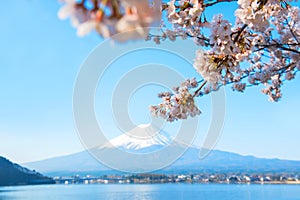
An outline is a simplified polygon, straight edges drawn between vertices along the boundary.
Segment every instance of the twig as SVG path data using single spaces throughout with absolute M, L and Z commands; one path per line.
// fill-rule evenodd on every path
M 206 85 L 207 81 L 204 81 L 200 87 L 196 90 L 193 96 L 193 98 L 198 95 L 202 88 Z

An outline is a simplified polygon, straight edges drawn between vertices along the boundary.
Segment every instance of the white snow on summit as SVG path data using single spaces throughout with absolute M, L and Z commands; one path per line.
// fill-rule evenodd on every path
M 137 150 L 149 147 L 156 145 L 164 146 L 169 145 L 172 141 L 171 137 L 150 125 L 151 124 L 141 124 L 128 132 L 121 135 L 111 140 L 105 145 L 100 148 L 102 148 L 106 147 L 107 148 L 117 147 L 118 148 L 124 148 L 130 150 Z

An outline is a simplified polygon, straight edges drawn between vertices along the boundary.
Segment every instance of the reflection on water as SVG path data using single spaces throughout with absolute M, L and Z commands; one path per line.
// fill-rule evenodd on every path
M 17 192 L 16 188 L 18 187 L 0 187 L 0 200 L 8 200 L 17 199 L 14 196 L 15 193 L 17 193 Z M 14 194 L 10 195 L 9 193 L 14 193 Z
M 138 185 L 130 184 L 126 185 L 110 184 L 105 185 L 50 185 L 30 186 L 0 187 L 0 200 L 17 200 L 21 199 L 30 200 L 34 199 L 51 200 L 70 200 L 93 199 L 115 200 L 116 199 L 145 200 L 170 200 L 182 199 L 221 200 L 238 200 L 242 199 L 248 200 L 252 199 L 257 200 L 287 200 L 298 200 L 300 196 L 300 185 L 247 185 L 239 184 L 235 185 L 219 184 L 168 184 Z

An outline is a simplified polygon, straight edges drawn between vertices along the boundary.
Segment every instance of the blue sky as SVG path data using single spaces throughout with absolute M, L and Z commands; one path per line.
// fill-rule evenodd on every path
M 84 150 L 77 135 L 73 118 L 72 99 L 74 84 L 82 62 L 95 47 L 103 41 L 94 33 L 84 38 L 78 38 L 69 21 L 62 21 L 57 18 L 57 12 L 60 6 L 56 1 L 24 0 L 13 0 L 7 2 L 5 7 L 1 7 L 0 17 L 1 27 L 0 36 L 1 40 L 0 59 L 0 155 L 20 163 L 73 153 Z M 243 94 L 232 92 L 230 88 L 226 88 L 226 118 L 222 135 L 217 145 L 217 149 L 235 152 L 245 155 L 254 155 L 260 157 L 274 157 L 300 160 L 298 141 L 300 140 L 299 119 L 300 108 L 299 103 L 300 95 L 298 86 L 300 81 L 298 76 L 293 81 L 284 83 L 283 89 L 283 99 L 277 103 L 267 102 L 267 96 L 260 93 L 260 87 L 251 87 Z M 119 76 L 132 66 L 136 66 L 152 60 L 173 66 L 175 70 L 182 74 L 187 78 L 192 77 L 200 78 L 189 63 L 175 58 L 166 60 L 164 56 L 157 53 L 151 53 L 152 57 L 143 52 L 139 52 L 116 62 L 112 68 L 117 71 L 119 63 L 126 63 L 126 66 L 119 70 Z M 147 105 L 159 102 L 155 94 L 163 88 L 148 86 L 137 91 L 129 105 L 129 113 L 135 123 L 146 123 L 149 118 Z M 199 105 L 203 113 L 200 120 L 199 138 L 195 141 L 201 143 L 210 119 L 210 97 L 205 97 L 198 100 Z M 107 137 L 113 137 L 116 133 L 111 119 L 107 119 L 106 128 Z M 101 110 L 101 105 L 96 104 L 99 120 L 106 116 L 110 116 L 109 109 Z M 231 4 L 226 4 L 226 15 L 231 15 L 234 8 Z M 107 72 L 107 82 L 114 81 Z M 225 10 L 221 7 L 217 7 L 215 12 Z M 168 126 L 178 126 L 177 122 Z

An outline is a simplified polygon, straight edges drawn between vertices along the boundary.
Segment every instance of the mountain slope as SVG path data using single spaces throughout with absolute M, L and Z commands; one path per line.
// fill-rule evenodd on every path
M 198 159 L 199 149 L 191 148 L 181 157 L 171 165 L 159 171 L 167 173 L 200 172 L 300 172 L 300 161 L 295 161 L 275 159 L 271 159 L 257 158 L 253 156 L 242 156 L 238 154 L 216 150 L 212 151 L 209 155 L 202 160 Z M 30 168 L 38 170 L 49 175 L 56 175 L 81 174 L 87 172 L 91 174 L 112 173 L 117 173 L 117 172 L 106 167 L 91 156 L 86 150 L 78 153 L 60 157 L 25 164 Z
M 259 158 L 252 156 L 244 156 L 234 153 L 227 152 L 216 150 L 212 151 L 208 156 L 203 159 L 198 159 L 199 149 L 190 148 L 185 154 L 169 167 L 163 170 L 169 170 L 174 171 L 178 170 L 185 171 L 198 171 L 221 172 L 283 172 L 300 172 L 300 161 L 296 161 L 275 159 L 271 159 Z
M 22 164 L 25 166 L 31 169 L 39 170 L 39 171 L 48 175 L 49 174 L 54 175 L 59 174 L 63 174 L 66 172 L 73 172 L 94 171 L 103 171 L 110 170 L 110 169 L 102 165 L 94 158 L 90 155 L 88 151 L 83 151 L 81 152 L 69 155 L 57 157 L 52 158 L 34 162 Z M 54 172 L 56 173 L 51 173 Z
M 50 184 L 55 182 L 50 178 L 46 177 L 35 171 L 32 171 L 17 164 L 11 162 L 5 158 L 4 157 L 0 157 L 0 186 L 22 185 L 35 184 Z
M 201 172 L 207 171 L 212 172 L 292 172 L 300 172 L 300 161 L 294 161 L 274 159 L 268 159 L 258 158 L 251 156 L 243 156 L 233 153 L 214 150 L 208 156 L 201 160 L 198 157 L 200 150 L 196 148 L 191 147 L 179 158 L 171 165 L 159 171 L 165 173 L 170 172 L 174 173 L 185 172 L 190 172 L 194 171 Z M 156 129 L 147 125 L 139 126 L 125 134 L 117 137 L 111 140 L 106 144 L 95 149 L 99 151 L 99 153 L 109 151 L 114 148 L 118 148 L 124 151 L 139 154 L 151 153 L 159 150 L 171 144 L 182 148 L 182 143 L 176 141 L 173 143 L 172 138 L 164 132 L 160 132 L 156 135 Z M 67 174 L 71 174 L 83 172 L 96 173 L 115 173 L 117 172 L 106 167 L 91 156 L 86 150 L 75 154 L 29 163 L 25 165 L 29 167 L 51 175 Z

